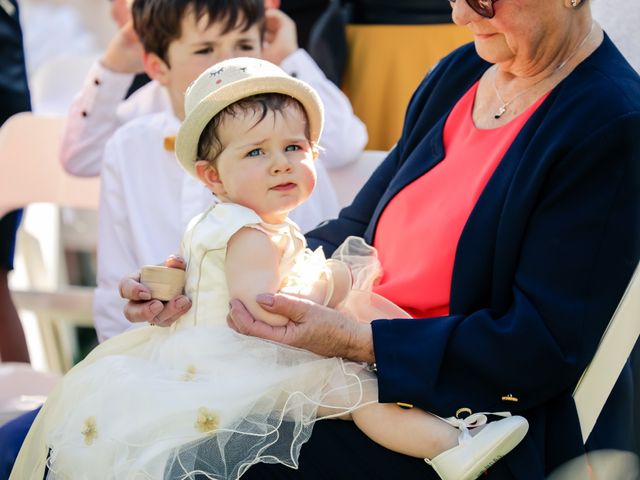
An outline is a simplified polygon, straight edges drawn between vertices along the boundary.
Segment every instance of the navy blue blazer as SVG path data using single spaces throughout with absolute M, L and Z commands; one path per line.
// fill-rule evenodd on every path
M 564 462 L 584 452 L 572 391 L 593 354 L 640 257 L 640 79 L 606 36 L 601 46 L 552 91 L 523 127 L 488 183 L 466 223 L 456 251 L 451 289 L 450 316 L 408 320 L 375 320 L 372 326 L 381 402 L 406 402 L 442 416 L 452 416 L 460 406 L 476 411 L 511 411 L 525 416 L 531 422 L 528 437 L 504 460 L 516 478 L 541 478 Z M 401 140 L 352 202 L 336 219 L 308 234 L 310 246 L 322 245 L 329 254 L 349 235 L 362 236 L 371 244 L 382 210 L 399 191 L 443 159 L 442 129 L 452 107 L 490 65 L 477 56 L 473 45 L 465 45 L 441 61 L 423 81 L 409 104 Z M 589 441 L 591 448 L 632 449 L 631 377 L 626 367 Z M 403 247 L 403 232 L 398 232 L 395 248 Z M 420 215 L 419 203 L 412 214 Z

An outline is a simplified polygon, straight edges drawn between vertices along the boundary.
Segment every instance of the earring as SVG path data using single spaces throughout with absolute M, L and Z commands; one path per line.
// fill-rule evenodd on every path
M 578 0 L 571 0 L 571 5 L 574 9 L 575 8 L 578 6 L 579 3 Z

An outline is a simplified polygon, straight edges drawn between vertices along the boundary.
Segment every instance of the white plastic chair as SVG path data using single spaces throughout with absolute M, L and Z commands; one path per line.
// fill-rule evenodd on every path
M 65 121 L 64 117 L 48 117 L 35 115 L 31 113 L 20 113 L 7 120 L 0 129 L 0 167 L 4 173 L 0 178 L 0 216 L 14 209 L 24 207 L 37 203 L 49 203 L 59 207 L 68 207 L 97 210 L 99 195 L 99 178 L 74 178 L 63 171 L 58 157 L 60 138 Z M 51 227 L 45 232 L 44 237 L 30 234 L 23 226 L 19 232 L 16 261 L 24 262 L 26 279 L 20 289 L 11 281 L 12 295 L 22 318 L 25 310 L 35 313 L 47 371 L 64 372 L 71 367 L 71 343 L 68 324 L 91 325 L 91 308 L 93 289 L 88 287 L 71 287 L 66 285 L 58 268 L 63 262 L 59 231 L 59 210 L 53 209 L 38 223 L 48 223 Z M 56 260 L 48 266 L 45 258 L 47 254 Z
M 30 78 L 30 88 L 32 107 L 37 114 L 58 115 L 66 115 L 74 98 L 81 89 L 91 67 L 98 58 L 98 54 L 80 54 L 76 53 L 57 56 L 39 66 Z
M 41 405 L 61 377 L 59 374 L 34 371 L 28 363 L 10 363 L 0 363 L 0 426 L 23 413 L 33 410 Z

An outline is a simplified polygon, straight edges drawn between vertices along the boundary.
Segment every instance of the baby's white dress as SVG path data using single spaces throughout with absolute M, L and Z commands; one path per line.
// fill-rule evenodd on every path
M 149 327 L 130 330 L 101 344 L 82 362 L 72 369 L 50 396 L 29 433 L 14 470 L 14 478 L 41 478 L 48 452 L 49 478 L 181 479 L 197 473 L 203 478 L 236 479 L 254 462 L 278 462 L 296 468 L 300 446 L 309 438 L 315 420 L 347 413 L 377 399 L 376 379 L 364 364 L 319 356 L 309 352 L 238 334 L 226 325 L 229 298 L 224 271 L 227 240 L 245 225 L 260 230 L 284 248 L 281 270 L 285 290 L 302 289 L 322 272 L 325 260 L 321 251 L 310 252 L 294 223 L 267 226 L 253 210 L 235 204 L 220 203 L 193 219 L 184 236 L 183 253 L 188 263 L 185 292 L 193 301 L 192 309 L 171 328 Z M 358 282 L 370 285 L 379 272 L 364 255 L 366 268 L 355 268 L 366 277 Z

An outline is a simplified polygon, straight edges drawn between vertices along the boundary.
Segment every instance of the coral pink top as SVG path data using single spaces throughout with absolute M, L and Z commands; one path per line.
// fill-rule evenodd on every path
M 374 239 L 384 271 L 380 284 L 374 287 L 374 291 L 398 305 L 415 318 L 421 318 L 448 315 L 453 268 L 458 241 L 468 218 L 485 186 L 521 128 L 544 100 L 546 95 L 509 123 L 495 129 L 480 129 L 475 127 L 472 118 L 472 109 L 478 86 L 477 82 L 456 104 L 445 123 L 443 137 L 445 156 L 437 165 L 401 190 L 387 205 L 380 218 Z

